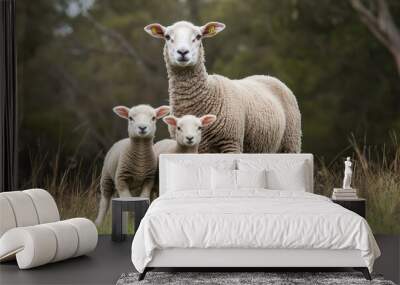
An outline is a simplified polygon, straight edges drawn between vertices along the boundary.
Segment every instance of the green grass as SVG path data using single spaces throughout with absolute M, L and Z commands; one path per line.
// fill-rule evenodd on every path
M 353 141 L 347 152 L 352 154 L 354 162 L 353 181 L 353 187 L 357 188 L 359 196 L 367 199 L 367 219 L 374 233 L 395 234 L 400 234 L 400 146 L 395 138 L 391 146 L 376 150 L 370 147 L 361 148 Z M 99 168 L 95 166 L 85 167 L 81 164 L 62 170 L 59 166 L 59 152 L 51 163 L 51 171 L 45 171 L 43 165 L 47 160 L 47 156 L 37 157 L 32 161 L 33 169 L 31 178 L 24 188 L 39 187 L 47 190 L 53 195 L 59 208 L 62 219 L 77 217 L 86 217 L 94 221 L 97 213 L 99 189 Z M 321 159 L 315 158 L 315 193 L 330 197 L 333 187 L 341 187 L 344 165 L 344 157 L 340 157 L 328 164 Z M 103 224 L 99 229 L 99 233 L 108 235 L 111 231 L 111 209 L 110 209 Z M 132 226 L 127 230 L 132 233 Z

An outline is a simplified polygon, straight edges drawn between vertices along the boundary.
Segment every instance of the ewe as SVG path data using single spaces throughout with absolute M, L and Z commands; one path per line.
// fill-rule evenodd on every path
M 204 131 L 202 141 L 199 147 L 199 152 L 238 152 L 254 153 L 277 152 L 301 152 L 301 116 L 295 96 L 287 86 L 274 77 L 259 75 L 252 76 L 239 80 L 232 80 L 219 75 L 208 75 L 204 63 L 204 54 L 202 39 L 216 35 L 226 27 L 223 23 L 211 22 L 201 27 L 195 26 L 189 22 L 181 21 L 167 27 L 157 24 L 152 24 L 145 27 L 145 31 L 154 37 L 165 39 L 164 54 L 169 80 L 169 97 L 172 114 L 178 116 L 189 114 L 200 116 L 211 113 L 217 115 L 217 121 Z M 171 136 L 174 137 L 174 129 L 170 128 Z
M 175 116 L 168 116 L 163 118 L 163 121 L 170 126 L 175 129 L 175 140 L 171 139 L 165 139 L 158 142 L 154 145 L 154 150 L 157 157 L 161 154 L 166 153 L 197 153 L 199 145 L 201 141 L 202 132 L 203 128 L 208 126 L 215 122 L 217 116 L 208 114 L 203 116 L 199 118 L 195 116 L 191 115 L 186 115 L 180 118 L 176 118 Z
M 116 189 L 120 197 L 140 196 L 149 198 L 153 187 L 155 175 L 157 167 L 157 160 L 153 148 L 153 141 L 156 129 L 156 120 L 168 114 L 170 109 L 167 105 L 154 109 L 147 105 L 139 105 L 130 109 L 124 106 L 117 106 L 112 110 L 119 116 L 128 120 L 128 130 L 129 138 L 124 139 L 117 142 L 112 146 L 106 155 L 103 166 L 100 184 L 101 195 L 98 215 L 95 222 L 97 226 L 101 224 L 106 214 L 109 207 L 110 200 Z

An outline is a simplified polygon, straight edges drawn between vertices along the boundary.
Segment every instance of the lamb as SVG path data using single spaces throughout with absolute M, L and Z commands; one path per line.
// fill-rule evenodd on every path
M 111 197 L 116 189 L 120 197 L 129 197 L 133 196 L 150 197 L 154 182 L 157 165 L 157 160 L 153 148 L 153 142 L 156 129 L 156 120 L 168 114 L 170 110 L 170 106 L 164 106 L 154 109 L 150 106 L 146 105 L 140 105 L 130 108 L 123 106 L 118 106 L 112 109 L 119 116 L 128 120 L 128 131 L 129 137 L 115 143 L 110 149 L 106 155 L 102 171 L 100 183 L 101 196 L 98 215 L 95 221 L 96 226 L 100 226 L 108 210 Z
M 189 114 L 200 116 L 210 113 L 217 115 L 217 121 L 202 133 L 203 137 L 199 147 L 199 152 L 246 153 L 284 152 L 297 153 L 301 151 L 301 116 L 296 97 L 286 85 L 274 77 L 261 75 L 255 75 L 239 80 L 232 80 L 220 75 L 208 75 L 204 62 L 204 52 L 202 39 L 214 36 L 225 28 L 224 24 L 216 22 L 210 22 L 203 26 L 197 26 L 185 21 L 181 21 L 167 27 L 158 24 L 150 24 L 143 29 L 152 36 L 165 39 L 164 54 L 169 81 L 169 99 L 172 115 L 179 116 Z M 169 128 L 171 136 L 174 137 L 175 128 Z
M 164 139 L 157 142 L 154 146 L 154 151 L 158 159 L 160 154 L 177 153 L 198 153 L 198 147 L 201 140 L 201 134 L 204 129 L 216 121 L 216 115 L 207 114 L 199 118 L 192 115 L 186 115 L 180 118 L 173 116 L 167 116 L 163 118 L 164 122 L 176 130 L 175 135 L 175 139 Z M 159 193 L 158 166 L 154 186 L 152 191 L 153 199 L 157 197 Z
M 167 116 L 163 118 L 163 121 L 170 126 L 176 129 L 175 136 L 175 140 L 171 139 L 165 139 L 158 142 L 154 145 L 154 150 L 157 157 L 163 153 L 198 153 L 198 147 L 201 141 L 201 134 L 203 129 L 216 121 L 216 115 L 207 114 L 199 118 L 195 116 L 191 115 L 186 115 L 180 118 L 173 116 Z

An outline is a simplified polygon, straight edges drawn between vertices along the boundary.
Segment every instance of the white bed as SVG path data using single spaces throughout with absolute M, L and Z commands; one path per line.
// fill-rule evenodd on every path
M 156 267 L 342 267 L 360 268 L 368 279 L 375 260 L 381 254 L 366 220 L 358 215 L 331 202 L 328 198 L 313 194 L 313 158 L 311 154 L 218 154 L 180 155 L 160 155 L 160 197 L 153 202 L 141 223 L 132 243 L 132 262 L 143 278 L 148 269 Z

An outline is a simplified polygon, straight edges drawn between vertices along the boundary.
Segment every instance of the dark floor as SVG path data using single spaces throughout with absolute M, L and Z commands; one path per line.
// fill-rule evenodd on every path
M 110 236 L 100 236 L 98 245 L 96 250 L 87 256 L 80 257 L 28 270 L 19 270 L 15 262 L 4 263 L 0 265 L 0 285 L 17 284 L 115 284 L 121 274 L 125 272 L 130 272 L 135 271 L 130 259 L 130 253 L 131 239 L 118 243 L 112 242 Z M 389 236 L 377 235 L 376 238 L 382 252 L 382 256 L 376 261 L 374 271 L 376 273 L 383 274 L 385 278 L 393 281 L 398 284 L 400 280 L 400 236 Z
M 83 256 L 27 270 L 18 270 L 16 262 L 11 262 L 0 264 L 0 285 L 19 284 L 115 284 L 121 274 L 125 272 L 133 272 L 134 268 L 130 258 L 131 244 L 131 239 L 120 243 L 111 242 L 111 236 L 100 236 L 96 250 L 87 256 Z

